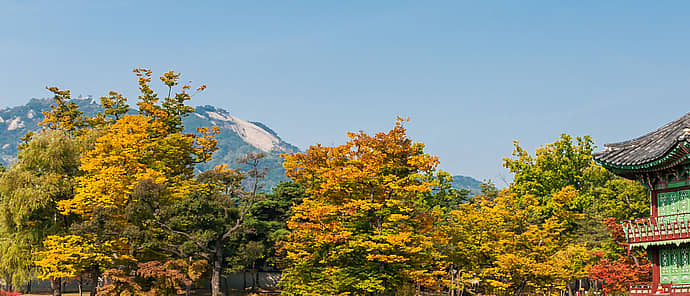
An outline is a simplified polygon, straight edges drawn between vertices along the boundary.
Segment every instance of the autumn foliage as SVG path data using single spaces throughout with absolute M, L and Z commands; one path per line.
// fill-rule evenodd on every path
M 1 202 L 3 206 L 0 227 L 4 236 L 15 238 L 16 243 L 6 245 L 4 239 L 0 241 L 13 257 L 4 255 L 1 262 L 19 267 L 15 262 L 27 265 L 26 275 L 35 269 L 39 278 L 50 279 L 54 294 L 59 294 L 60 281 L 64 278 L 86 278 L 93 282 L 104 274 L 117 284 L 102 289 L 101 293 L 137 293 L 137 285 L 118 271 L 104 272 L 110 268 L 141 270 L 139 277 L 155 277 L 159 287 L 167 287 L 162 278 L 169 277 L 188 285 L 190 281 L 200 279 L 198 274 L 154 272 L 156 266 L 147 261 L 172 256 L 159 248 L 166 238 L 155 224 L 157 210 L 183 199 L 202 187 L 197 183 L 194 168 L 195 163 L 208 161 L 215 150 L 217 142 L 214 137 L 219 131 L 217 127 L 201 128 L 195 133 L 184 133 L 182 118 L 195 110 L 185 104 L 191 97 L 189 85 L 181 85 L 181 91 L 173 91 L 179 84 L 180 74 L 172 71 L 164 73 L 160 78 L 167 90 L 167 96 L 158 96 L 151 85 L 152 71 L 145 69 L 135 69 L 140 91 L 137 114 L 130 109 L 125 96 L 113 91 L 101 98 L 102 110 L 93 116 L 86 116 L 71 99 L 70 91 L 52 87 L 47 88 L 54 96 L 50 111 L 43 112 L 45 117 L 39 125 L 44 129 L 37 133 L 28 133 L 20 147 L 21 161 L 0 178 Z M 179 268 L 191 264 L 172 260 L 162 266 L 167 269 L 175 262 Z M 30 204 L 34 208 L 22 208 L 22 204 Z M 203 84 L 196 91 L 204 90 Z M 16 282 L 23 277 L 15 277 Z
M 194 281 L 199 280 L 209 266 L 205 260 L 199 260 L 193 261 L 182 259 L 177 260 L 157 261 L 151 261 L 138 264 L 137 275 L 143 278 L 151 280 L 151 286 L 149 290 L 146 294 L 151 296 L 174 295 L 182 295 L 186 293 L 186 289 L 190 288 Z
M 598 262 L 589 270 L 589 277 L 593 279 L 604 280 L 604 289 L 609 293 L 617 292 L 626 294 L 631 283 L 647 282 L 651 281 L 651 262 L 647 259 L 646 252 L 642 252 L 638 250 L 631 250 L 630 255 L 626 254 L 629 250 L 629 244 L 626 242 L 621 224 L 617 222 L 615 218 L 607 218 L 606 223 L 613 240 L 620 248 L 621 252 L 608 255 L 601 251 L 593 253 L 599 258 Z
M 8 291 L 0 290 L 0 296 L 18 296 L 22 295 L 21 293 L 17 292 Z
M 293 181 L 280 184 L 273 193 L 262 192 L 262 153 L 249 153 L 236 161 L 244 170 L 225 165 L 200 173 L 195 165 L 209 161 L 217 149 L 217 126 L 186 133 L 182 119 L 195 110 L 185 103 L 191 99 L 191 85 L 180 85 L 181 74 L 169 71 L 158 77 L 164 88 L 160 97 L 152 85 L 153 73 L 150 69 L 134 69 L 139 89 L 135 110 L 129 108 L 126 97 L 113 90 L 100 99 L 102 109 L 97 115 L 85 116 L 66 90 L 50 87 L 54 103 L 40 124 L 42 130 L 23 137 L 17 163 L 0 173 L 0 275 L 8 283 L 23 284 L 33 276 L 50 280 L 54 296 L 60 293 L 61 280 L 104 282 L 93 295 L 188 295 L 195 281 L 210 279 L 212 296 L 220 296 L 222 279 L 228 272 L 251 270 L 254 279 L 264 264 L 283 269 L 280 284 L 283 295 L 407 295 L 446 291 L 454 295 L 489 294 L 506 296 L 527 294 L 554 295 L 571 288 L 570 282 L 585 277 L 604 280 L 606 292 L 627 292 L 628 283 L 648 280 L 650 265 L 643 252 L 629 251 L 618 220 L 641 216 L 648 209 L 644 187 L 618 177 L 592 162 L 593 142 L 589 137 L 561 136 L 556 142 L 539 147 L 533 156 L 515 142 L 512 157 L 504 159 L 504 165 L 515 177 L 508 187 L 499 190 L 488 180 L 477 195 L 451 188 L 451 175 L 438 170 L 439 159 L 424 152 L 424 146 L 407 136 L 406 119 L 398 118 L 390 132 L 348 133 L 347 143 L 330 147 L 317 144 L 302 152 L 283 156 L 286 175 Z
M 287 175 L 304 187 L 308 196 L 301 204 L 294 207 L 288 225 L 291 232 L 283 246 L 290 266 L 284 270 L 281 282 L 285 295 L 362 294 L 382 293 L 401 289 L 407 285 L 417 285 L 431 289 L 438 288 L 445 273 L 445 261 L 433 245 L 443 238 L 434 226 L 439 218 L 439 212 L 423 202 L 422 195 L 431 191 L 432 183 L 423 177 L 432 174 L 439 160 L 423 152 L 423 145 L 409 139 L 403 126 L 404 120 L 399 119 L 391 131 L 370 136 L 362 132 L 347 134 L 350 139 L 345 145 L 332 147 L 312 146 L 306 152 L 284 156 Z

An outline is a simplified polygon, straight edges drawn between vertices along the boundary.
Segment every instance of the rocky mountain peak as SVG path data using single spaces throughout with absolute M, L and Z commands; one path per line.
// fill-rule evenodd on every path
M 272 130 L 262 123 L 247 121 L 234 116 L 224 109 L 208 105 L 195 107 L 195 112 L 184 118 L 185 131 L 189 133 L 196 133 L 196 128 L 218 126 L 221 132 L 216 137 L 219 149 L 214 155 L 211 162 L 197 165 L 198 170 L 210 169 L 218 165 L 226 163 L 231 166 L 236 166 L 235 160 L 248 152 L 262 152 L 266 154 L 264 164 L 269 170 L 265 186 L 270 187 L 285 179 L 280 153 L 293 153 L 299 151 L 297 147 L 285 142 Z M 21 137 L 31 130 L 35 131 L 39 129 L 38 124 L 44 117 L 41 111 L 48 111 L 53 101 L 49 99 L 31 99 L 26 105 L 0 109 L 0 160 L 4 165 L 8 165 L 16 161 L 17 149 Z M 101 109 L 99 101 L 90 96 L 81 96 L 72 99 L 86 116 L 93 116 Z

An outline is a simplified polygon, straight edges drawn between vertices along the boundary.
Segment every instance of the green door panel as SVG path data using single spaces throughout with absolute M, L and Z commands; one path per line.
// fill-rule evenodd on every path
M 682 244 L 679 246 L 672 245 L 659 248 L 660 262 L 660 275 L 662 283 L 690 283 L 690 245 L 686 244 Z
M 659 216 L 671 215 L 685 213 L 690 213 L 690 190 L 681 190 L 683 191 L 666 192 L 657 194 L 658 212 Z

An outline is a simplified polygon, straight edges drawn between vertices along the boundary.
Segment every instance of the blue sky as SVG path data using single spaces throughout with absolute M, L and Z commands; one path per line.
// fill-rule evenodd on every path
M 511 177 L 501 166 L 501 158 L 511 155 L 513 140 L 518 140 L 530 150 L 555 140 L 560 133 L 592 136 L 598 145 L 637 137 L 687 113 L 690 84 L 690 6 L 687 2 L 583 1 L 222 1 L 0 1 L 0 106 L 22 105 L 32 97 L 47 97 L 46 84 L 71 89 L 74 94 L 101 96 L 111 89 L 120 91 L 132 99 L 136 97 L 136 85 L 131 70 L 136 67 L 151 67 L 157 74 L 172 69 L 183 73 L 184 78 L 209 85 L 207 91 L 193 98 L 192 105 L 210 104 L 227 109 L 237 117 L 266 123 L 285 140 L 303 149 L 312 144 L 336 145 L 344 142 L 346 131 L 378 131 L 391 129 L 396 116 L 410 117 L 409 134 L 414 140 L 426 143 L 428 153 L 440 156 L 442 170 L 492 180 L 502 186 Z

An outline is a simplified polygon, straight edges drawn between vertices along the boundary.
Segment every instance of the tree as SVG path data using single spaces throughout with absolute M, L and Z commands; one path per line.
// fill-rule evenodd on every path
M 594 261 L 606 260 L 600 263 L 608 266 L 611 260 L 628 257 L 611 239 L 612 229 L 605 222 L 607 218 L 615 218 L 619 220 L 648 215 L 648 201 L 646 190 L 637 182 L 623 179 L 595 164 L 591 156 L 595 146 L 589 136 L 577 137 L 562 134 L 556 142 L 542 146 L 532 156 L 515 142 L 513 157 L 504 159 L 504 166 L 516 175 L 508 190 L 517 194 L 518 198 L 529 195 L 536 197 L 538 213 L 542 222 L 554 216 L 562 208 L 582 218 L 580 219 L 571 219 L 566 226 L 565 233 L 573 238 L 571 245 L 582 246 L 594 251 L 587 256 Z M 559 205 L 555 202 L 557 193 L 568 187 L 575 189 L 574 194 L 568 203 Z M 618 262 L 633 260 L 629 258 Z
M 190 289 L 193 282 L 198 280 L 205 271 L 208 263 L 204 260 L 196 260 L 196 261 L 181 259 L 176 260 L 158 261 L 151 261 L 138 264 L 137 274 L 143 278 L 151 280 L 151 287 L 148 294 L 152 295 L 169 296 L 186 294 L 186 296 L 190 296 Z
M 211 266 L 211 291 L 213 296 L 221 296 L 221 275 L 226 267 L 226 258 L 229 253 L 226 249 L 227 244 L 238 236 L 244 226 L 244 221 L 254 205 L 261 197 L 259 190 L 261 186 L 260 181 L 266 173 L 258 166 L 263 155 L 250 153 L 244 158 L 237 161 L 251 166 L 250 170 L 246 172 L 230 169 L 225 166 L 220 166 L 199 175 L 197 179 L 203 186 L 168 207 L 163 207 L 157 212 L 155 221 L 172 239 L 161 241 L 161 248 L 169 251 L 180 257 L 191 256 L 197 256 L 208 260 Z M 245 190 L 246 185 L 250 190 Z
M 64 188 L 66 193 L 54 199 L 53 207 L 57 217 L 72 219 L 67 223 L 63 223 L 62 231 L 48 234 L 58 234 L 39 244 L 43 249 L 32 250 L 38 265 L 42 268 L 45 277 L 59 277 L 73 274 L 78 270 L 89 270 L 93 278 L 97 277 L 109 264 L 113 266 L 125 264 L 133 267 L 136 258 L 149 260 L 166 255 L 147 249 L 151 244 L 136 240 L 144 233 L 161 232 L 153 225 L 140 223 L 151 217 L 154 209 L 140 210 L 148 206 L 162 207 L 179 200 L 199 186 L 194 178 L 194 164 L 208 161 L 216 148 L 215 134 L 220 131 L 216 128 L 199 129 L 197 134 L 183 134 L 182 118 L 194 110 L 184 103 L 191 98 L 189 85 L 182 85 L 181 91 L 173 93 L 173 88 L 177 86 L 181 75 L 170 71 L 159 78 L 169 90 L 166 97 L 160 99 L 150 86 L 152 72 L 147 69 L 135 69 L 141 92 L 138 115 L 128 114 L 130 110 L 125 97 L 116 92 L 110 92 L 108 96 L 100 98 L 104 110 L 91 118 L 84 117 L 76 104 L 70 101 L 70 92 L 53 87 L 47 88 L 55 94 L 55 103 L 49 112 L 45 112 L 44 133 L 61 132 L 77 139 L 81 144 L 73 170 Z M 150 205 L 141 205 L 137 197 L 146 185 L 152 184 L 161 188 Z M 95 254 L 108 254 L 109 260 L 92 260 L 87 258 Z M 28 134 L 22 147 L 30 146 L 36 135 Z M 30 184 L 19 184 L 21 189 L 36 188 Z M 48 170 L 40 168 L 35 171 L 43 175 Z M 59 162 L 43 161 L 43 165 L 52 165 Z M 200 86 L 197 91 L 203 90 L 206 86 Z
M 537 198 L 531 195 L 518 196 L 509 190 L 504 190 L 493 196 L 476 196 L 476 204 L 463 204 L 459 210 L 451 211 L 451 219 L 444 229 L 450 239 L 449 259 L 460 269 L 456 285 L 463 290 L 467 289 L 484 294 L 520 295 L 524 290 L 536 291 L 541 290 L 549 295 L 554 290 L 564 288 L 568 281 L 585 274 L 588 263 L 587 251 L 582 245 L 572 244 L 572 238 L 566 230 L 570 220 L 579 218 L 567 210 L 559 210 L 551 217 L 544 220 L 539 215 Z M 554 206 L 561 208 L 575 196 L 576 192 L 572 187 L 566 187 L 553 195 Z
M 44 250 L 39 252 L 35 252 L 36 259 L 35 263 L 39 271 L 38 278 L 42 279 L 55 278 L 71 278 L 79 276 L 85 273 L 93 273 L 98 271 L 102 267 L 110 265 L 112 258 L 101 250 L 98 250 L 96 245 L 91 241 L 80 236 L 72 235 L 61 236 L 53 235 L 47 237 L 43 240 Z M 80 295 L 82 291 L 82 286 L 80 281 L 79 286 Z
M 171 72 L 166 73 L 160 78 L 168 88 L 168 94 L 160 105 L 158 95 L 151 90 L 150 84 L 152 72 L 146 69 L 136 69 L 141 92 L 138 115 L 126 114 L 129 110 L 124 97 L 115 92 L 101 99 L 105 112 L 87 121 L 93 123 L 92 129 L 96 131 L 91 149 L 83 151 L 79 168 L 82 174 L 75 179 L 74 197 L 59 201 L 58 206 L 63 215 L 77 215 L 83 221 L 72 228 L 76 231 L 82 230 L 81 235 L 94 231 L 99 233 L 94 243 L 110 247 L 114 256 L 122 258 L 145 250 L 136 246 L 119 243 L 126 235 L 136 236 L 139 230 L 148 226 L 132 224 L 131 219 L 135 218 L 129 210 L 139 202 L 133 196 L 135 189 L 143 182 L 150 181 L 165 188 L 156 197 L 157 206 L 170 204 L 189 194 L 197 185 L 194 179 L 194 164 L 209 160 L 218 143 L 213 139 L 218 129 L 199 129 L 197 135 L 182 133 L 183 128 L 181 118 L 194 110 L 183 103 L 191 97 L 187 92 L 190 87 L 186 85 L 182 86 L 182 92 L 172 93 L 181 75 Z M 106 224 L 110 231 L 103 231 Z
M 147 294 L 142 292 L 142 287 L 135 281 L 135 277 L 127 274 L 124 270 L 118 269 L 108 269 L 103 274 L 107 281 L 103 286 L 98 288 L 98 292 L 94 295 L 99 296 L 142 296 Z
M 415 285 L 431 289 L 439 289 L 446 264 L 434 246 L 434 242 L 441 239 L 435 227 L 440 209 L 430 207 L 424 201 L 425 194 L 431 191 L 433 183 L 425 177 L 433 173 L 438 162 L 437 158 L 424 153 L 422 143 L 414 143 L 407 136 L 400 117 L 391 131 L 370 136 L 364 133 L 348 133 L 349 141 L 344 145 L 332 147 L 312 146 L 305 152 L 285 156 L 286 174 L 305 189 L 307 195 L 301 204 L 295 206 L 287 226 L 292 231 L 283 244 L 287 263 L 280 282 L 285 295 L 335 295 L 339 294 L 384 295 L 401 291 Z
M 45 88 L 54 94 L 53 99 L 56 105 L 51 105 L 51 111 L 44 111 L 43 113 L 45 117 L 39 124 L 50 130 L 60 130 L 68 132 L 72 132 L 83 127 L 87 126 L 87 121 L 82 112 L 78 109 L 78 105 L 71 101 L 71 95 L 69 90 L 61 90 L 57 87 L 47 87 Z
M 67 232 L 73 218 L 59 213 L 57 206 L 59 202 L 72 198 L 73 194 L 72 185 L 78 172 L 80 143 L 66 131 L 54 130 L 36 134 L 23 146 L 19 153 L 19 161 L 0 177 L 0 231 L 11 240 L 2 241 L 4 251 L 1 256 L 0 269 L 14 273 L 15 283 L 26 280 L 33 266 L 34 253 L 43 249 L 43 240 L 52 235 L 63 234 Z M 59 277 L 51 277 L 53 294 L 59 295 Z
M 537 149 L 534 156 L 530 155 L 516 140 L 514 144 L 513 158 L 504 158 L 504 166 L 514 174 L 514 180 L 510 185 L 510 190 L 520 195 L 531 194 L 537 197 L 545 217 L 549 216 L 555 210 L 551 203 L 551 195 L 567 186 L 571 186 L 579 192 L 570 205 L 571 209 L 581 213 L 587 210 L 594 210 L 601 213 L 606 217 L 615 217 L 619 219 L 628 219 L 637 215 L 643 215 L 648 214 L 647 198 L 644 187 L 634 181 L 623 179 L 595 164 L 592 158 L 592 153 L 595 147 L 592 139 L 588 136 L 574 138 L 563 133 L 555 143 L 544 145 Z
M 94 279 L 100 276 L 107 267 L 137 269 L 136 261 L 164 261 L 178 253 L 171 254 L 160 248 L 159 242 L 174 237 L 155 223 L 155 211 L 168 207 L 197 192 L 212 194 L 214 186 L 197 182 L 193 165 L 210 160 L 218 142 L 214 138 L 219 131 L 217 127 L 198 129 L 196 134 L 183 132 L 182 118 L 195 110 L 185 104 L 191 97 L 189 85 L 179 86 L 180 74 L 169 70 L 159 78 L 167 89 L 167 96 L 160 97 L 151 88 L 152 71 L 145 69 L 135 69 L 141 94 L 137 103 L 139 115 L 131 114 L 127 100 L 122 94 L 113 91 L 100 99 L 103 110 L 93 117 L 86 117 L 71 99 L 69 90 L 47 87 L 54 95 L 54 102 L 41 124 L 43 130 L 36 134 L 28 132 L 20 146 L 19 162 L 0 176 L 0 273 L 16 282 L 23 281 L 36 266 L 40 277 L 53 279 L 53 293 L 59 293 L 60 279 L 88 273 Z M 134 293 L 137 287 L 129 284 L 127 276 L 122 275 L 120 283 L 128 287 L 124 290 Z M 108 272 L 114 277 L 121 277 L 117 272 Z M 117 287 L 101 291 L 119 291 Z M 15 267 L 23 268 L 18 271 L 9 269 Z M 205 84 L 195 90 L 203 91 Z
M 300 204 L 305 195 L 304 190 L 300 185 L 292 181 L 283 181 L 273 188 L 272 192 L 256 202 L 245 220 L 245 229 L 238 240 L 233 242 L 236 253 L 231 255 L 229 262 L 232 267 L 230 272 L 244 272 L 245 282 L 244 286 L 246 287 L 246 272 L 251 270 L 252 282 L 252 290 L 254 290 L 258 281 L 258 272 L 260 267 L 278 268 L 284 254 L 279 252 L 279 244 L 289 233 L 287 222 L 292 212 L 291 209 L 293 205 Z
M 279 254 L 280 250 L 280 244 L 290 233 L 287 224 L 292 213 L 292 209 L 295 205 L 299 205 L 306 196 L 304 188 L 299 184 L 292 181 L 283 181 L 277 185 L 265 199 L 258 201 L 251 213 L 251 217 L 254 224 L 249 223 L 249 227 L 256 229 L 256 236 L 262 240 L 266 248 L 265 257 L 268 265 L 278 266 L 284 254 Z
M 646 252 L 638 250 L 631 250 L 630 254 L 626 255 L 629 245 L 626 240 L 622 227 L 615 218 L 606 218 L 606 225 L 610 232 L 614 245 L 607 250 L 601 250 L 594 252 L 594 256 L 599 260 L 589 271 L 590 278 L 604 281 L 604 290 L 609 293 L 625 293 L 629 292 L 629 284 L 639 282 L 647 282 L 651 280 L 651 264 L 647 258 Z

